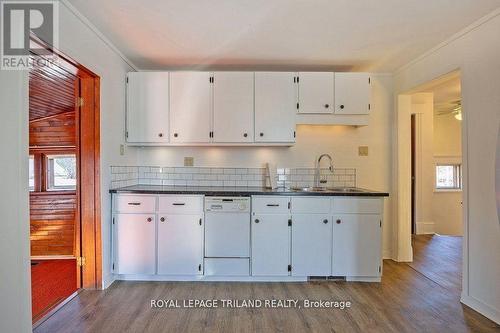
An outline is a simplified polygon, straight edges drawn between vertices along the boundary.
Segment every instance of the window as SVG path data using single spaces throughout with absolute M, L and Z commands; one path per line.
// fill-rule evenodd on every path
M 47 155 L 47 190 L 51 191 L 58 190 L 76 190 L 76 155 Z
M 440 165 L 436 165 L 436 190 L 457 190 L 461 189 L 461 164 L 442 164 Z
M 34 161 L 34 157 L 35 156 L 31 155 L 29 157 L 29 191 L 34 191 L 35 187 L 35 180 Z

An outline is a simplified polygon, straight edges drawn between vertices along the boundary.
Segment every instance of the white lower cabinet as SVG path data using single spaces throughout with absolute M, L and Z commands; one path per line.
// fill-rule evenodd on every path
M 158 262 L 158 275 L 201 275 L 203 271 L 202 269 L 203 257 L 203 215 L 160 214 L 158 224 L 158 250 L 157 254 Z
M 333 240 L 332 263 L 332 276 L 369 277 L 377 277 L 381 275 L 381 219 L 379 214 L 336 214 L 333 218 Z
M 292 276 L 327 276 L 331 275 L 332 253 L 332 225 L 331 216 L 322 214 L 294 214 L 292 218 Z
M 118 274 L 155 274 L 155 249 L 156 223 L 154 214 L 114 214 L 114 222 L 116 235 L 115 254 L 115 272 Z
M 252 253 L 251 262 L 251 271 L 253 276 L 289 276 L 288 266 L 290 263 L 290 231 L 289 222 L 290 216 L 283 214 L 256 214 L 252 216 L 251 233 L 251 249 Z
M 381 275 L 382 256 L 381 251 L 383 204 L 382 198 L 340 197 L 292 197 L 272 195 L 253 196 L 250 229 L 245 231 L 250 235 L 250 259 L 247 252 L 235 251 L 233 258 L 219 258 L 216 251 L 204 249 L 205 225 L 202 195 L 118 195 L 114 200 L 113 226 L 114 273 L 122 275 L 145 275 L 190 276 L 198 280 L 200 275 L 211 276 L 247 276 L 291 279 L 296 278 L 301 279 L 313 276 L 343 276 L 348 280 L 377 281 Z M 233 215 L 229 214 L 221 222 L 230 223 Z M 235 243 L 248 242 L 248 238 L 243 238 Z M 224 235 L 207 235 L 210 239 Z M 203 258 L 208 252 L 212 257 Z

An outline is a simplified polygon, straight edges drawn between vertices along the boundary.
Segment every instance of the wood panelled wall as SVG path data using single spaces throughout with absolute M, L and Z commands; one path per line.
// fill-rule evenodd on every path
M 53 194 L 46 192 L 44 193 L 32 193 L 30 197 L 30 224 L 31 256 L 62 255 L 74 255 L 75 218 L 76 210 L 76 193 Z
M 29 78 L 29 119 L 30 121 L 62 113 L 75 111 L 75 94 L 78 87 L 75 85 L 77 78 L 75 74 L 68 71 L 68 69 L 57 66 L 36 66 L 30 69 Z
M 56 154 L 74 153 L 77 145 L 77 133 L 76 98 L 79 94 L 79 80 L 77 76 L 66 68 L 57 66 L 43 66 L 30 69 L 29 78 L 29 141 L 31 154 L 48 152 Z M 30 193 L 30 224 L 31 256 L 46 256 L 75 255 L 75 242 L 77 203 L 76 191 L 60 192 L 44 192 L 45 185 L 36 189 L 43 191 Z M 43 182 L 46 178 L 43 174 L 47 168 L 36 169 L 35 174 L 39 172 L 38 179 Z
M 31 121 L 29 127 L 29 141 L 30 147 L 43 147 L 66 146 L 74 147 L 76 142 L 75 111 L 64 113 L 45 118 Z

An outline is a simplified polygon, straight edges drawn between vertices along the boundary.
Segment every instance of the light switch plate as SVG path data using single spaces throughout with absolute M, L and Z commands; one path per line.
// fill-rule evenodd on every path
M 194 158 L 192 157 L 184 157 L 184 166 L 191 167 L 194 165 Z
M 358 155 L 361 156 L 368 156 L 368 146 L 359 146 L 358 149 Z

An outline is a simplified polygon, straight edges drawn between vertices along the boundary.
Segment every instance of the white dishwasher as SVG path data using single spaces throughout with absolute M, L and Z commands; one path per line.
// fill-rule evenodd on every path
M 250 207 L 251 201 L 249 197 L 205 197 L 205 231 L 204 274 L 211 276 L 250 276 Z

